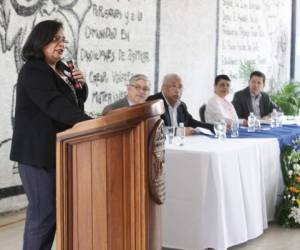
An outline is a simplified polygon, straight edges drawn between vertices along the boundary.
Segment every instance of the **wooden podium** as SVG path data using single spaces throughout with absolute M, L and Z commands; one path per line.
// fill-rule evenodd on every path
M 154 101 L 126 108 L 115 110 L 100 118 L 79 123 L 74 127 L 57 135 L 57 244 L 58 250 L 161 250 L 161 210 L 159 205 L 163 203 L 165 196 L 164 173 L 164 140 L 163 123 L 159 116 L 165 111 L 162 101 Z

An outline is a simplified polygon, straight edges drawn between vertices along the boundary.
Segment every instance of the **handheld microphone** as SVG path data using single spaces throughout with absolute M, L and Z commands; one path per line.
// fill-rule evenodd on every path
M 77 80 L 73 78 L 73 77 L 71 73 L 71 78 L 73 79 L 73 84 L 75 89 L 82 89 L 82 87 L 81 83 Z M 67 65 L 71 72 L 72 73 L 72 72 L 74 68 L 74 64 L 72 60 L 70 59 L 66 61 Z

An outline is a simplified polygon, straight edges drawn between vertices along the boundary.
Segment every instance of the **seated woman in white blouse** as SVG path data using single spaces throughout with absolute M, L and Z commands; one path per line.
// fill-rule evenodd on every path
M 208 102 L 206 106 L 205 113 L 205 121 L 209 123 L 213 123 L 218 122 L 224 119 L 228 127 L 230 127 L 233 121 L 238 121 L 238 117 L 234 107 L 230 101 L 226 100 L 226 96 L 228 95 L 230 87 L 230 82 L 231 82 L 230 78 L 226 75 L 216 75 L 214 86 L 215 94 Z

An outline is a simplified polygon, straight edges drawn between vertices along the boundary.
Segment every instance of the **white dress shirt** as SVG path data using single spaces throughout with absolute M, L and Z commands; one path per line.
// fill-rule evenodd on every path
M 226 123 L 230 125 L 233 121 L 238 121 L 238 117 L 234 107 L 231 102 L 230 102 L 224 98 L 220 97 L 219 96 L 215 94 L 208 102 L 206 106 L 205 113 L 205 121 L 209 123 L 213 123 L 217 122 L 221 120 L 225 120 Z
M 174 106 L 174 107 L 170 105 L 168 101 L 163 92 L 162 93 L 164 98 L 168 106 L 168 109 L 171 121 L 171 126 L 176 127 L 178 127 L 177 114 L 177 109 L 181 102 L 179 101 L 176 102 Z
M 129 106 L 133 106 L 137 104 L 135 103 L 130 100 L 129 99 L 127 95 L 127 99 Z

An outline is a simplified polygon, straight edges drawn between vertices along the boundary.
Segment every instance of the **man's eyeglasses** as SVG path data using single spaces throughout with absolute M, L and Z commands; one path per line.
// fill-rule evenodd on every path
M 181 85 L 172 84 L 168 86 L 173 89 L 183 90 L 183 86 Z
M 149 87 L 143 87 L 139 85 L 132 84 L 128 85 L 134 87 L 137 91 L 141 91 L 142 89 L 143 92 L 147 92 L 151 90 L 150 89 Z
M 65 44 L 69 43 L 64 36 L 54 36 L 52 40 L 52 42 L 57 43 L 63 42 Z

